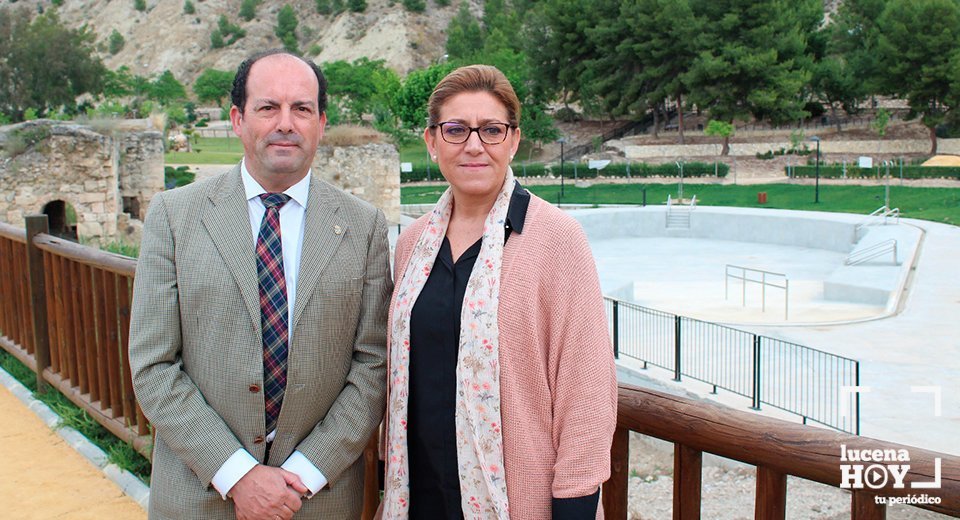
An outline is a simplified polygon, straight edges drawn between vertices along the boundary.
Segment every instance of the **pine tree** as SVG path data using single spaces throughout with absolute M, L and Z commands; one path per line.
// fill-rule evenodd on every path
M 239 12 L 239 16 L 246 21 L 251 21 L 256 15 L 256 10 L 259 4 L 259 0 L 243 0 Z
M 296 30 L 298 25 L 297 17 L 295 12 L 289 4 L 285 4 L 278 13 L 277 20 L 277 24 L 275 28 L 275 34 L 281 41 L 287 50 L 294 53 L 299 53 L 298 47 Z
M 366 10 L 367 6 L 366 0 L 348 0 L 350 12 L 361 13 Z

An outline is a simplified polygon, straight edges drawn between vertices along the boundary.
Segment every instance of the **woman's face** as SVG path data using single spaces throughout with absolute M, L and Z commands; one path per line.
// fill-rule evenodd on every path
M 489 92 L 460 92 L 448 99 L 440 110 L 440 123 L 457 123 L 461 132 L 466 127 L 469 133 L 465 142 L 458 144 L 448 143 L 442 136 L 440 127 L 426 129 L 424 137 L 430 154 L 438 164 L 443 176 L 451 185 L 455 194 L 480 197 L 493 195 L 499 191 L 504 181 L 509 164 L 517 150 L 520 139 L 520 129 L 506 128 L 506 139 L 498 144 L 487 144 L 481 141 L 479 132 L 470 132 L 469 128 L 485 127 L 495 129 L 490 123 L 509 123 L 507 108 Z M 495 140 L 488 131 L 484 139 L 491 141 Z

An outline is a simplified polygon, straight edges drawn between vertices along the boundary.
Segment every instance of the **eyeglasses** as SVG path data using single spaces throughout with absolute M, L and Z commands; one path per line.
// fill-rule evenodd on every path
M 508 133 L 508 129 L 515 127 L 507 123 L 488 123 L 479 127 L 469 127 L 461 123 L 455 122 L 442 122 L 437 124 L 431 125 L 431 128 L 439 127 L 441 135 L 444 141 L 451 144 L 461 144 L 467 141 L 471 133 L 476 132 L 479 138 L 484 144 L 493 145 L 499 144 L 505 141 Z

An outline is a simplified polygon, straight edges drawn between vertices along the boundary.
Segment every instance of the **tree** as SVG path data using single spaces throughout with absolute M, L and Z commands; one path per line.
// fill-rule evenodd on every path
M 136 10 L 142 12 L 146 10 L 146 1 L 144 0 L 134 0 L 134 6 Z
M 85 93 L 97 94 L 101 92 L 106 69 L 96 55 L 94 45 L 95 35 L 86 28 L 68 29 L 61 24 L 55 10 L 51 9 L 30 21 L 29 14 L 25 10 L 0 9 L 0 60 L 0 111 L 13 121 L 21 121 L 26 110 L 33 107 L 42 118 L 51 108 L 65 106 L 69 110 L 74 107 L 78 96 Z
M 157 78 L 150 83 L 148 98 L 158 102 L 163 105 L 167 105 L 174 101 L 186 99 L 186 91 L 184 87 L 169 70 L 165 70 Z
M 425 0 L 402 0 L 403 6 L 409 11 L 419 13 L 424 12 L 426 8 L 426 4 Z
M 196 80 L 193 86 L 193 90 L 197 97 L 202 102 L 214 102 L 220 107 L 223 99 L 223 98 L 229 95 L 233 84 L 234 75 L 232 72 L 209 68 L 204 70 Z
M 879 92 L 878 81 L 883 74 L 879 67 L 877 52 L 879 33 L 877 21 L 882 13 L 887 0 L 845 0 L 840 4 L 829 28 L 828 55 L 841 57 L 844 65 L 849 68 L 851 75 L 856 79 L 864 96 Z
M 107 98 L 118 98 L 130 95 L 133 83 L 133 76 L 128 66 L 125 65 L 120 67 L 115 71 L 106 70 L 104 75 L 102 93 Z
M 427 115 L 427 103 L 433 90 L 440 80 L 453 70 L 454 66 L 448 63 L 440 63 L 427 68 L 410 72 L 404 80 L 401 87 L 397 90 L 392 100 L 392 108 L 394 113 L 400 120 L 403 126 L 412 130 L 423 129 L 426 123 Z
M 350 63 L 340 60 L 324 65 L 323 69 L 328 81 L 328 95 L 338 100 L 338 106 L 345 111 L 349 120 L 360 123 L 363 115 L 372 113 L 379 107 L 387 107 L 390 103 L 390 98 L 400 87 L 400 81 L 396 73 L 385 67 L 385 60 L 372 61 L 364 57 Z
M 722 157 L 728 155 L 729 151 L 729 138 L 734 132 L 734 125 L 728 122 L 716 120 L 710 120 L 707 125 L 704 131 L 705 135 L 722 137 L 723 143 L 721 153 Z
M 753 118 L 777 124 L 798 120 L 806 115 L 802 93 L 809 80 L 812 59 L 808 54 L 807 41 L 816 13 L 822 18 L 822 8 L 819 0 L 799 0 L 792 3 L 788 10 L 781 0 L 745 2 L 737 0 L 697 0 L 694 11 L 712 22 L 705 25 L 698 43 L 699 53 L 690 70 L 683 78 L 690 90 L 690 100 L 707 111 L 712 119 L 728 122 Z
M 191 0 L 185 0 L 183 7 L 183 13 L 188 15 L 192 15 L 195 14 L 195 7 Z
M 477 20 L 470 12 L 468 2 L 462 2 L 455 17 L 451 21 L 447 28 L 447 36 L 446 51 L 449 59 L 455 60 L 460 59 L 470 59 L 484 44 L 484 33 Z
M 364 12 L 366 10 L 367 6 L 366 0 L 349 0 L 348 5 L 349 3 L 349 9 L 351 12 L 360 13 Z
M 125 44 L 125 40 L 121 33 L 114 28 L 109 37 L 108 50 L 111 55 L 115 55 L 120 52 L 123 48 Z
M 285 4 L 278 13 L 277 20 L 277 24 L 275 28 L 275 34 L 281 41 L 286 49 L 291 52 L 299 54 L 296 31 L 298 24 L 296 13 L 289 4 Z
M 225 44 L 223 37 L 219 29 L 212 30 L 210 35 L 211 43 L 211 47 L 214 49 L 224 48 Z
M 598 48 L 597 57 L 589 62 L 589 77 L 594 78 L 592 90 L 601 98 L 608 111 L 614 115 L 633 114 L 643 115 L 649 107 L 654 109 L 654 133 L 657 129 L 658 107 L 665 105 L 668 99 L 675 102 L 679 119 L 680 143 L 684 143 L 683 124 L 683 100 L 689 90 L 682 80 L 697 55 L 696 41 L 703 22 L 695 16 L 687 0 L 629 0 L 621 3 L 619 15 L 609 22 L 587 31 L 593 45 Z
M 330 0 L 315 0 L 316 11 L 320 14 L 324 15 L 328 15 L 333 12 Z
M 587 33 L 588 29 L 611 23 L 619 14 L 619 0 L 544 0 L 528 15 L 529 21 L 522 40 L 526 42 L 524 48 L 531 70 L 536 71 L 532 78 L 533 95 L 538 99 L 558 99 L 565 104 L 591 96 L 590 82 L 586 75 L 590 60 L 596 59 L 598 50 L 591 42 Z
M 912 115 L 919 115 L 923 124 L 928 128 L 931 142 L 931 154 L 937 154 L 936 127 L 956 105 L 955 96 L 951 88 L 955 73 L 955 56 L 957 43 L 960 38 L 960 7 L 955 0 L 890 0 L 877 22 L 879 33 L 877 50 L 880 67 L 886 72 L 879 81 L 882 92 L 897 95 L 907 99 Z
M 243 0 L 239 12 L 239 16 L 246 21 L 251 21 L 256 15 L 256 10 L 259 4 L 260 4 L 260 0 Z
M 857 78 L 846 60 L 841 56 L 826 56 L 813 65 L 810 87 L 815 97 L 828 105 L 838 132 L 842 130 L 837 109 L 841 108 L 847 113 L 855 113 L 859 104 L 866 95 L 864 83 Z

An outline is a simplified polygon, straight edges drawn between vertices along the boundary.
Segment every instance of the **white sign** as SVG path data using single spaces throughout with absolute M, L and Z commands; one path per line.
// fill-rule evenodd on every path
M 610 164 L 611 160 L 589 160 L 588 163 L 588 169 L 595 169 L 600 170 Z
M 409 173 L 413 171 L 412 163 L 410 162 L 404 162 L 400 163 L 400 171 L 403 173 Z
M 858 160 L 858 164 L 860 168 L 872 168 L 873 164 L 872 157 L 866 156 L 860 156 Z

